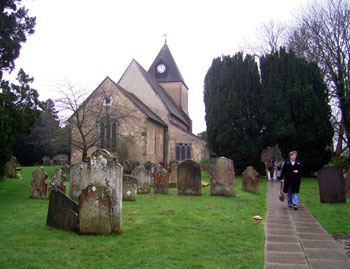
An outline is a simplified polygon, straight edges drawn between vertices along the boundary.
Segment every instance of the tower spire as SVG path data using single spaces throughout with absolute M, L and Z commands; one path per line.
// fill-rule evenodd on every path
M 167 34 L 165 34 L 167 33 L 163 34 L 165 40 L 165 44 L 167 44 Z

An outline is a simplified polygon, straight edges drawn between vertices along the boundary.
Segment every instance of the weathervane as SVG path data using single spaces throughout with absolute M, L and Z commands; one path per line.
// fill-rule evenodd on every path
M 165 39 L 165 45 L 167 42 L 167 38 L 166 40 L 167 34 L 163 34 L 163 35 Z

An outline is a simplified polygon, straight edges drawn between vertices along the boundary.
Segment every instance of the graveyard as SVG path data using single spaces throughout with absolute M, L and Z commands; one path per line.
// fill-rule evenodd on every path
M 34 172 L 40 167 L 22 167 L 18 178 L 0 179 L 0 200 L 1 208 L 0 215 L 1 249 L 0 268 L 67 268 L 77 268 L 81 267 L 94 268 L 112 267 L 117 268 L 154 268 L 188 268 L 192 267 L 213 268 L 253 268 L 264 268 L 264 258 L 267 181 L 266 177 L 258 177 L 251 166 L 243 175 L 250 174 L 255 180 L 247 190 L 242 181 L 242 177 L 236 176 L 234 182 L 234 195 L 224 196 L 211 195 L 211 186 L 201 188 L 201 195 L 180 195 L 177 188 L 167 188 L 167 194 L 154 192 L 153 188 L 146 194 L 138 194 L 135 200 L 124 200 L 122 204 L 122 234 L 87 235 L 59 229 L 46 225 L 49 203 L 48 199 L 29 198 Z M 300 198 L 329 234 L 349 234 L 350 226 L 349 220 L 350 208 L 349 203 L 338 203 L 334 204 L 320 203 L 318 181 L 314 178 L 304 178 Z M 48 174 L 47 189 L 52 179 L 57 180 L 57 170 L 62 166 L 46 166 L 42 168 Z M 209 172 L 201 170 L 201 181 L 210 182 Z M 66 194 L 69 195 L 70 183 L 65 181 Z M 258 184 L 259 192 L 252 190 L 252 184 Z M 257 215 L 262 216 L 262 221 L 252 219 Z M 214 187 L 218 190 L 217 183 Z

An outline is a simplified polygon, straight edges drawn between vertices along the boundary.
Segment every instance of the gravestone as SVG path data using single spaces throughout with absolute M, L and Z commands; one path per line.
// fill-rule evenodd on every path
M 230 197 L 235 196 L 234 179 L 235 179 L 234 174 L 234 168 L 233 161 L 227 158 L 223 157 L 217 157 L 219 158 L 212 159 L 210 163 L 210 178 L 211 196 L 228 196 Z
M 177 186 L 177 178 L 178 178 L 177 174 L 178 162 L 176 161 L 171 161 L 169 164 L 169 187 L 172 188 L 178 187 Z
M 54 163 L 57 165 L 63 165 L 68 164 L 68 155 L 64 154 L 59 154 L 53 157 L 53 159 Z
M 132 166 L 128 160 L 124 160 L 123 163 L 123 174 L 130 175 L 132 171 Z
M 67 164 L 66 164 L 61 167 L 62 171 L 63 174 L 66 182 L 69 182 L 70 181 L 69 176 L 70 178 L 70 166 Z
M 150 193 L 151 183 L 151 173 L 148 169 L 147 171 L 144 166 L 140 165 L 133 170 L 133 174 L 137 180 L 137 193 L 140 194 L 146 194 Z
M 78 232 L 80 231 L 79 224 L 79 208 L 77 203 L 76 203 L 63 193 L 57 186 L 53 185 L 50 192 L 50 198 L 46 225 L 60 229 Z
M 346 197 L 342 169 L 335 166 L 327 166 L 319 170 L 317 174 L 318 174 L 318 179 L 320 198 L 321 203 L 346 203 Z
M 257 194 L 259 194 L 259 179 L 257 171 L 252 166 L 248 166 L 242 175 L 242 190 L 246 192 L 251 192 Z
M 345 192 L 349 194 L 350 194 L 350 169 L 349 169 L 345 172 L 344 176 L 344 180 Z
M 79 198 L 83 189 L 87 187 L 89 183 L 88 180 L 88 164 L 86 163 L 76 163 L 70 166 L 69 174 L 69 178 L 70 182 L 69 187 L 70 190 L 69 195 L 71 199 L 77 201 Z
M 56 169 L 56 170 L 52 176 L 52 180 L 50 185 L 52 184 L 56 186 L 64 193 L 66 193 L 66 186 L 64 182 L 65 182 L 65 175 L 63 173 L 62 169 Z
M 123 178 L 123 201 L 136 201 L 137 191 L 137 179 L 129 175 L 124 175 Z
M 48 176 L 47 174 L 42 167 L 38 168 L 34 171 L 32 173 L 33 179 L 31 182 L 30 198 L 37 198 L 44 199 L 46 198 L 47 188 L 47 184 L 45 180 L 46 180 Z
M 43 166 L 50 166 L 50 158 L 46 156 L 45 155 L 42 159 L 43 163 Z
M 80 233 L 87 234 L 97 234 L 122 233 L 122 198 L 123 176 L 123 167 L 117 162 L 115 158 L 112 158 L 109 152 L 105 150 L 97 150 L 92 154 L 88 168 L 88 177 L 87 181 L 90 184 L 85 188 L 83 188 L 79 201 L 79 211 Z
M 17 178 L 17 174 L 16 169 L 17 161 L 16 157 L 12 157 L 10 161 L 7 164 L 7 178 Z
M 185 160 L 179 164 L 177 169 L 178 177 L 177 181 L 178 185 L 178 195 L 192 195 L 197 196 L 201 195 L 201 172 L 200 165 L 194 161 L 192 160 Z
M 154 193 L 157 194 L 168 194 L 169 175 L 166 169 L 165 169 L 159 165 L 156 165 L 154 173 Z

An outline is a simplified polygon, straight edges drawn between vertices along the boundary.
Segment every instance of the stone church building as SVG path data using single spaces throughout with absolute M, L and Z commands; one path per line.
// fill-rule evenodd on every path
M 130 161 L 137 161 L 142 164 L 149 161 L 166 165 L 173 160 L 191 159 L 198 162 L 203 158 L 209 158 L 209 149 L 207 143 L 192 133 L 192 123 L 188 111 L 188 88 L 166 43 L 166 41 L 147 72 L 136 60 L 132 60 L 122 76 L 117 83 L 107 77 L 84 102 L 94 103 L 95 108 L 99 106 L 103 108 L 103 113 L 97 110 L 93 113 L 96 117 L 101 114 L 105 116 L 99 118 L 93 135 L 96 139 L 95 146 L 89 149 L 88 157 L 98 148 L 104 148 L 120 159 L 126 158 Z M 72 147 L 71 163 L 82 162 L 82 152 L 76 148 Z M 72 138 L 80 139 L 76 126 L 72 131 Z M 89 119 L 94 122 L 92 114 Z

